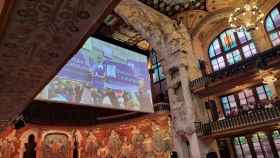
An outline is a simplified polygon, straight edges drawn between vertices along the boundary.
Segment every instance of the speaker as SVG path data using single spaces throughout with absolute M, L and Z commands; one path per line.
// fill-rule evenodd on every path
M 18 118 L 14 121 L 14 128 L 17 129 L 23 128 L 25 126 L 25 122 L 23 117 L 22 116 Z

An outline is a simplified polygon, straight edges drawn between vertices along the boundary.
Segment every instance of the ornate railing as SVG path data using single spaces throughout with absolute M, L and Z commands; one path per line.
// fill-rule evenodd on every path
M 272 48 L 262 53 L 257 54 L 254 56 L 248 59 L 232 65 L 227 67 L 222 70 L 212 73 L 206 75 L 200 78 L 194 80 L 190 82 L 190 86 L 192 90 L 193 89 L 203 88 L 207 86 L 209 84 L 225 77 L 244 72 L 250 70 L 249 67 L 257 67 L 255 66 L 263 67 L 270 66 L 266 64 L 271 60 L 275 60 L 279 59 L 280 55 L 280 46 L 279 46 Z
M 157 112 L 170 112 L 170 107 L 169 103 L 161 102 L 159 103 L 155 103 L 154 106 L 154 111 Z
M 220 132 L 223 132 L 235 129 L 239 129 L 248 127 L 253 126 L 269 123 L 280 120 L 280 105 L 269 108 L 265 108 L 242 114 L 239 114 L 238 116 L 227 118 L 222 120 L 207 122 L 209 123 L 196 122 L 196 129 L 199 136 L 210 136 L 214 134 L 216 134 Z

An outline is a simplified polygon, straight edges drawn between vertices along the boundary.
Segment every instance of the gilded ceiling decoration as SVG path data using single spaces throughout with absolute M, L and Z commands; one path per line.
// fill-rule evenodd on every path
M 146 4 L 164 14 L 168 16 L 171 16 L 183 11 L 188 10 L 198 9 L 202 9 L 202 10 L 206 9 L 206 0 L 139 0 Z
M 175 20 L 176 19 L 182 22 L 187 28 L 191 33 L 194 29 L 195 29 L 199 22 L 200 23 L 209 13 L 207 11 L 199 10 L 194 10 L 190 11 L 187 11 L 180 13 L 175 16 Z
M 139 49 L 147 50 L 150 48 L 149 44 L 142 38 L 138 32 L 134 30 L 131 26 L 127 25 L 119 16 L 113 13 L 114 14 L 110 14 L 104 21 L 104 25 L 99 29 L 98 33 L 104 36 L 106 36 L 110 38 L 112 38 L 130 45 L 131 45 L 141 48 Z
M 224 12 L 228 12 L 232 10 L 237 7 L 242 6 L 245 0 L 138 0 L 158 11 L 172 18 L 183 22 L 187 28 L 192 34 L 197 31 L 197 29 L 202 26 L 200 25 L 210 19 L 210 17 L 222 15 Z M 113 13 L 105 19 L 105 25 L 102 26 L 107 28 L 103 28 L 99 30 L 103 30 L 102 35 L 119 40 L 130 45 L 134 45 L 146 50 L 149 49 L 149 45 L 147 43 L 133 28 L 129 26 L 117 15 Z M 218 28 L 217 24 L 220 26 L 225 23 L 216 24 L 216 21 L 210 25 L 209 24 L 209 28 Z M 266 0 L 257 0 L 262 6 Z M 203 31 L 207 34 L 211 33 L 208 28 L 207 31 Z M 221 16 L 222 21 L 224 21 L 224 16 Z M 137 44 L 141 42 L 143 44 Z

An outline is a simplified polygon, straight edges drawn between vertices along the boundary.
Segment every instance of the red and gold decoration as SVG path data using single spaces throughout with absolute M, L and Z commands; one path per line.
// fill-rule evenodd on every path
M 125 122 L 113 124 L 105 124 L 94 127 L 76 127 L 48 126 L 29 124 L 25 127 L 19 130 L 17 130 L 10 128 L 0 133 L 0 157 L 11 158 L 23 157 L 23 156 L 27 149 L 29 138 L 32 134 L 35 138 L 36 147 L 33 149 L 36 150 L 36 157 L 41 158 L 72 158 L 75 147 L 79 152 L 80 157 L 87 158 L 125 158 L 169 158 L 172 146 L 170 131 L 170 124 L 168 115 L 164 114 L 156 115 L 146 116 Z

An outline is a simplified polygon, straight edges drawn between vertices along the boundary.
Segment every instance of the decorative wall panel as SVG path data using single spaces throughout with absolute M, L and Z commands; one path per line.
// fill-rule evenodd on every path
M 106 158 L 110 157 L 115 158 L 121 158 L 125 157 L 130 158 L 150 158 L 168 158 L 172 147 L 170 128 L 170 123 L 168 114 L 152 114 L 154 115 L 145 116 L 131 120 L 119 123 L 106 124 L 95 126 L 79 127 L 57 126 L 52 126 L 29 124 L 24 127 L 24 128 L 17 130 L 10 128 L 0 133 L 0 158 L 22 158 L 22 156 L 25 151 L 26 141 L 31 134 L 35 136 L 36 150 L 37 158 L 73 158 L 74 149 L 76 148 L 78 151 L 79 158 Z

